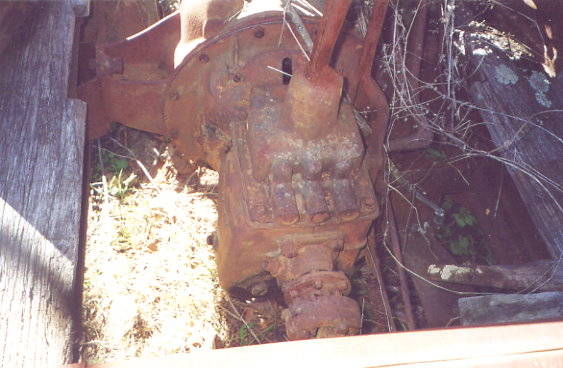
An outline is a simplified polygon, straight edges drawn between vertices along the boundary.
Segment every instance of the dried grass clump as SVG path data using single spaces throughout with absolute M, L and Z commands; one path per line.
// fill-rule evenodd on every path
M 157 356 L 200 349 L 211 349 L 216 339 L 227 340 L 227 324 L 216 308 L 224 296 L 217 279 L 215 257 L 212 247 L 206 239 L 215 230 L 217 217 L 215 205 L 206 193 L 198 192 L 183 183 L 174 171 L 171 162 L 167 159 L 151 180 L 142 184 L 120 199 L 98 185 L 90 200 L 83 309 L 85 337 L 82 347 L 84 361 L 97 361 L 143 356 Z M 216 173 L 201 170 L 201 182 L 207 179 L 216 184 Z

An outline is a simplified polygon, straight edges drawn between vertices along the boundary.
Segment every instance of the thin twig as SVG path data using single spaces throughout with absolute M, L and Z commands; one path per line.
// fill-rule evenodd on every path
M 379 289 L 380 294 L 386 318 L 388 331 L 391 332 L 396 330 L 395 325 L 392 323 L 393 317 L 391 313 L 391 309 L 388 298 L 386 297 L 386 293 L 384 289 L 384 282 L 379 261 L 372 253 L 371 246 L 370 248 L 369 243 L 367 247 L 368 252 L 368 256 L 369 262 L 372 268 L 372 271 L 376 277 L 378 283 Z
M 306 7 L 307 7 L 319 16 L 322 17 L 323 15 L 324 14 L 320 11 L 314 6 L 307 1 L 305 0 L 292 0 L 305 6 Z
M 158 186 L 143 163 L 137 158 L 134 152 L 124 145 L 117 140 L 111 137 L 109 137 L 113 142 L 119 146 L 127 151 L 132 156 L 128 158 L 130 159 L 136 162 L 136 163 L 143 172 L 148 179 L 151 184 L 156 191 L 159 192 L 160 190 Z
M 103 193 L 104 211 L 107 210 L 108 205 L 109 201 L 109 192 L 108 187 L 107 178 L 105 175 L 105 169 L 102 155 L 101 150 L 101 144 L 100 139 L 97 139 L 98 153 L 98 158 L 100 162 L 101 173 L 102 179 Z
M 233 303 L 229 295 L 225 295 L 225 296 L 230 305 L 234 312 L 238 317 L 237 317 L 246 327 L 258 344 L 261 344 L 261 341 L 255 333 L 251 327 L 245 320 L 239 312 Z

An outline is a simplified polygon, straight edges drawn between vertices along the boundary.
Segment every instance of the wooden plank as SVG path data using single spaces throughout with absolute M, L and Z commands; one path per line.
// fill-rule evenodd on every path
M 458 299 L 461 320 L 464 326 L 471 326 L 498 323 L 510 323 L 540 321 L 553 320 L 559 320 L 563 318 L 563 292 L 545 292 L 534 294 L 497 294 L 467 297 Z
M 437 281 L 496 288 L 521 292 L 542 291 L 563 291 L 563 269 L 559 261 L 544 261 L 546 260 L 518 265 L 495 265 L 491 266 L 479 265 L 469 265 L 459 266 L 451 264 L 447 265 L 431 264 L 428 268 L 427 274 L 430 279 Z
M 539 232 L 553 257 L 560 258 L 563 252 L 563 167 L 563 146 L 561 138 L 563 134 L 563 72 L 559 71 L 555 78 L 549 78 L 538 65 L 536 70 L 526 69 L 507 57 L 508 50 L 501 50 L 495 47 L 491 41 L 469 24 L 474 15 L 469 5 L 463 5 L 455 14 L 460 29 L 464 31 L 464 54 L 475 70 L 469 83 L 469 91 L 470 97 L 478 108 L 496 146 L 499 159 L 504 162 Z
M 79 307 L 74 285 L 78 252 L 81 206 L 81 194 L 85 123 L 85 104 L 81 101 L 66 98 L 74 31 L 75 17 L 71 0 L 33 2 L 34 22 L 26 25 L 19 36 L 22 41 L 8 53 L 2 55 L 2 67 L 0 71 L 0 185 L 0 367 L 51 367 L 71 362 L 73 358 L 75 317 Z
M 356 368 L 375 367 L 452 368 L 501 367 L 512 368 L 535 367 L 558 368 L 563 366 L 563 322 L 433 330 L 379 334 L 347 337 L 295 341 L 180 354 L 157 358 L 137 359 L 96 364 L 76 364 L 65 368 L 138 368 L 161 367 L 173 368 L 194 367 L 218 368 L 237 367 L 253 368 L 320 367 Z

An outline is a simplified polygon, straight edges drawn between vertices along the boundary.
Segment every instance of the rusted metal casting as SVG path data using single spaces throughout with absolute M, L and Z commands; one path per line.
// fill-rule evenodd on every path
M 220 173 L 218 269 L 221 283 L 227 290 L 236 287 L 262 294 L 264 280 L 276 278 L 289 307 L 283 313 L 289 339 L 350 335 L 360 331 L 360 311 L 356 302 L 347 296 L 351 286 L 346 274 L 351 271 L 361 249 L 365 247 L 368 232 L 380 210 L 372 184 L 380 170 L 387 106 L 381 90 L 369 75 L 371 68 L 358 66 L 365 48 L 374 48 L 350 33 L 340 34 L 351 0 L 327 1 L 323 19 L 305 18 L 303 23 L 316 39 L 309 61 L 291 36 L 279 39 L 284 24 L 281 12 L 267 12 L 227 21 L 242 5 L 242 1 L 203 0 L 186 2 L 178 12 L 127 40 L 106 46 L 97 53 L 99 70 L 97 78 L 81 86 L 82 95 L 89 103 L 89 122 L 92 136 L 102 133 L 109 122 L 118 121 L 128 126 L 169 136 L 186 160 L 206 162 Z M 371 133 L 359 132 L 355 110 L 365 111 Z M 342 94 L 355 95 L 354 107 Z

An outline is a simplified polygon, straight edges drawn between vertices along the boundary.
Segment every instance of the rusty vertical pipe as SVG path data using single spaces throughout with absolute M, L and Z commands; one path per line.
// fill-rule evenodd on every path
M 308 79 L 316 79 L 324 68 L 328 67 L 331 59 L 334 48 L 347 14 L 349 8 L 351 4 L 352 0 L 329 0 L 326 4 L 323 17 L 321 23 L 320 29 L 315 41 L 310 61 L 307 66 L 305 74 Z
M 372 12 L 363 43 L 363 48 L 358 68 L 359 80 L 365 77 L 371 77 L 371 72 L 375 55 L 379 42 L 386 13 L 388 8 L 389 0 L 376 0 L 372 10 Z M 359 83 L 352 96 L 352 101 L 355 102 L 358 92 L 361 87 Z

